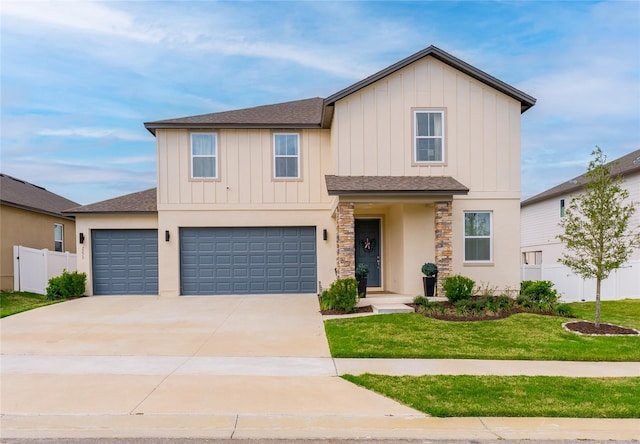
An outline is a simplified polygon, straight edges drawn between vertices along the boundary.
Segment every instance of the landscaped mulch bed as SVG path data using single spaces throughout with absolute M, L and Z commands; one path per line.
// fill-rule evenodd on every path
M 495 320 L 502 319 L 517 313 L 526 313 L 527 311 L 519 308 L 515 308 L 511 310 L 498 313 L 491 313 L 462 315 L 456 314 L 453 305 L 448 302 L 441 302 L 446 311 L 443 313 L 430 312 L 421 314 L 425 316 L 440 320 L 461 322 L 478 321 Z M 627 328 L 610 324 L 601 323 L 597 329 L 595 323 L 587 321 L 575 321 L 562 324 L 566 330 L 579 334 L 586 335 L 640 335 L 640 332 L 634 329 Z M 373 307 L 369 306 L 357 307 L 351 313 L 347 313 L 342 310 L 321 310 L 322 315 L 341 315 L 363 313 L 373 313 Z M 555 316 L 555 313 L 546 313 L 534 312 L 538 314 Z M 405 305 L 407 305 L 413 308 L 417 311 L 417 305 L 410 303 Z
M 321 314 L 324 315 L 344 315 L 348 314 L 367 313 L 372 313 L 373 311 L 372 307 L 369 304 L 368 306 L 358 307 L 355 308 L 352 312 L 348 313 L 342 310 L 321 310 Z
M 599 327 L 596 327 L 595 323 L 587 321 L 576 321 L 574 322 L 570 322 L 563 324 L 564 328 L 572 332 L 585 335 L 640 335 L 640 333 L 636 330 L 610 324 L 601 323 Z

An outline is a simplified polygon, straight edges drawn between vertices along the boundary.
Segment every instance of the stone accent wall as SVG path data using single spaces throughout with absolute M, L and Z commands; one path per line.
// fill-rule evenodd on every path
M 452 238 L 453 234 L 452 217 L 452 201 L 435 202 L 435 260 L 438 267 L 438 296 L 444 296 L 442 288 L 442 281 L 448 276 L 452 275 L 452 265 L 453 253 Z
M 337 234 L 337 278 L 355 277 L 355 230 L 354 203 L 342 202 L 338 204 L 336 212 Z

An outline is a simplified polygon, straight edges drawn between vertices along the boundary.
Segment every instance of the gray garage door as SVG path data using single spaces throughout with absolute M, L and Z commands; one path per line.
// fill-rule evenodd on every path
M 93 291 L 95 295 L 133 295 L 138 294 L 153 295 L 158 294 L 158 239 L 157 230 L 92 230 L 91 234 L 92 242 L 93 268 Z
M 316 293 L 316 227 L 234 227 L 232 228 L 184 228 L 180 229 L 181 267 L 181 291 L 183 295 L 307 293 Z

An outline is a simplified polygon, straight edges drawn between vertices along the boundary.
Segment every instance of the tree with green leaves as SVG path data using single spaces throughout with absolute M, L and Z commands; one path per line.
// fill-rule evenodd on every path
M 612 177 L 604 154 L 598 146 L 592 153 L 593 159 L 589 164 L 584 191 L 572 199 L 560 224 L 565 232 L 557 237 L 565 244 L 566 248 L 559 261 L 584 279 L 596 278 L 596 301 L 595 326 L 600 327 L 600 308 L 601 282 L 609 276 L 610 272 L 619 268 L 626 262 L 635 247 L 640 246 L 640 232 L 637 231 L 638 227 L 630 227 L 630 220 L 635 211 L 634 202 L 623 204 L 629 195 L 628 190 L 622 187 L 623 177 Z

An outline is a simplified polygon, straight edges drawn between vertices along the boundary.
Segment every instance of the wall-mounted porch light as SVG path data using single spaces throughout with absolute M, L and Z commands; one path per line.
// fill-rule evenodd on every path
M 82 244 L 84 243 L 85 238 L 83 233 L 79 233 L 79 243 Z
M 323 229 L 323 240 L 327 241 L 326 240 L 328 239 L 328 233 L 327 229 Z
M 170 241 L 170 234 L 169 230 L 165 230 L 165 241 L 168 242 Z

